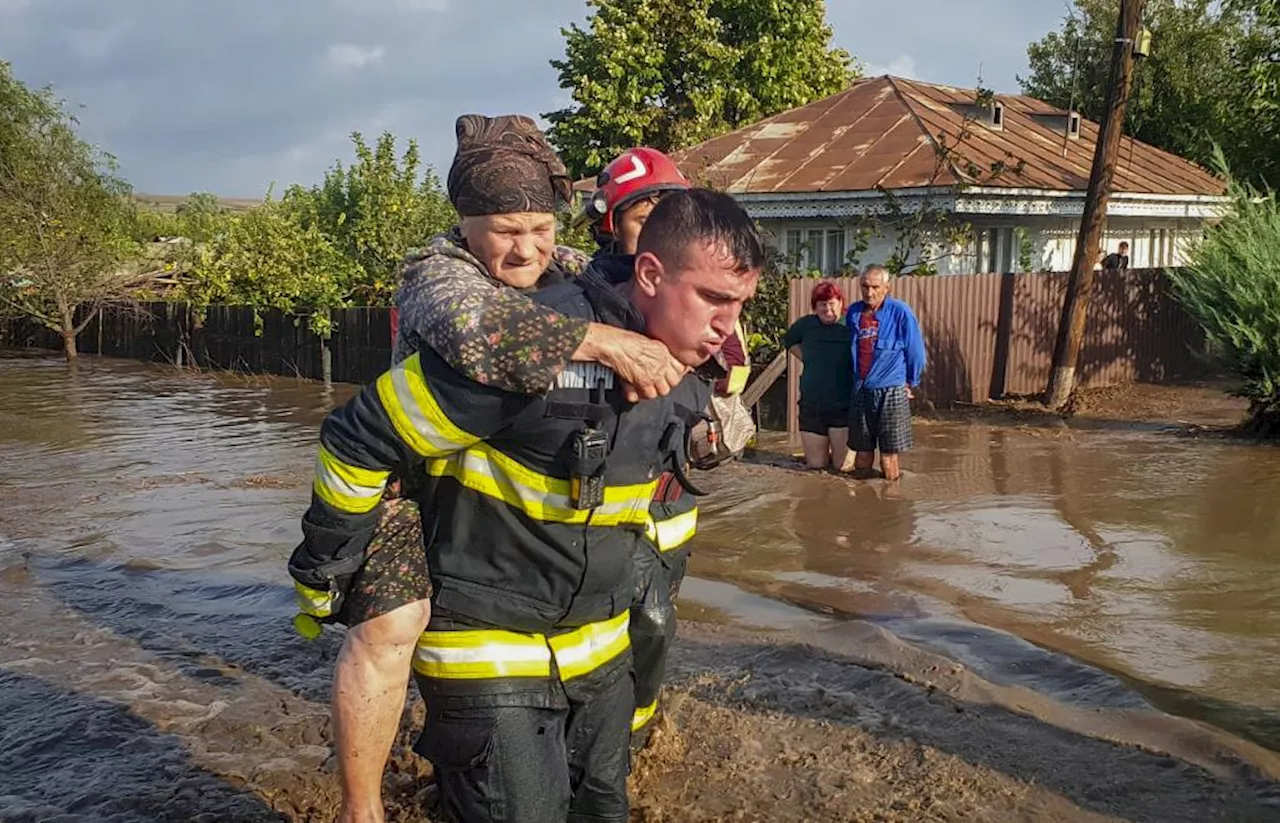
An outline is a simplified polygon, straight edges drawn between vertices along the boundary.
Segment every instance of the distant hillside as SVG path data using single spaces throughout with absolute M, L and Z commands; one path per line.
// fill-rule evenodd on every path
M 177 206 L 186 200 L 189 195 L 168 195 L 136 193 L 133 198 L 141 208 L 162 212 L 172 212 L 176 210 Z M 219 197 L 218 200 L 221 206 L 230 211 L 236 212 L 247 211 L 261 204 L 263 199 L 235 198 L 227 198 Z

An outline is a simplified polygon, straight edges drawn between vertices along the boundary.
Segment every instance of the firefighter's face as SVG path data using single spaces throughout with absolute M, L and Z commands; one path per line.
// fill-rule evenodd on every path
M 646 334 L 666 345 L 676 359 L 688 366 L 700 365 L 719 351 L 726 339 L 732 334 L 744 304 L 755 292 L 760 271 L 737 272 L 734 259 L 721 244 L 696 243 L 686 249 L 682 260 L 675 261 L 676 265 L 667 264 L 650 251 L 637 257 L 632 297 L 646 319 Z
M 638 244 L 639 235 L 649 215 L 657 203 L 658 197 L 641 200 L 630 205 L 623 211 L 615 215 L 614 226 L 614 235 L 617 241 L 619 253 L 631 255 L 635 254 Z
M 529 288 L 536 284 L 549 265 L 554 250 L 556 225 L 554 214 L 532 212 L 463 217 L 461 224 L 462 234 L 471 253 L 484 264 L 491 275 L 503 283 L 516 288 Z

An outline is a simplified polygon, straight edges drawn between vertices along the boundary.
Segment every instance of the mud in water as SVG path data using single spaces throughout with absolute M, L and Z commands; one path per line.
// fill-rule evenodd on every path
M 682 608 L 683 623 L 660 735 L 635 763 L 635 819 L 645 821 L 808 820 L 1280 820 L 1280 605 L 1273 585 L 1279 573 L 1280 450 L 1171 435 L 1147 428 L 1091 430 L 922 421 L 905 480 L 896 486 L 802 473 L 785 454 L 715 472 Z M 0 357 L 0 819 L 7 821 L 328 820 L 337 805 L 325 704 L 339 633 L 308 643 L 292 633 L 284 567 L 307 498 L 316 426 L 327 408 L 352 391 L 277 379 L 199 376 L 123 362 L 87 360 L 75 373 L 48 357 Z M 413 699 L 387 781 L 390 820 L 424 820 L 431 803 L 430 769 L 407 749 L 420 705 Z

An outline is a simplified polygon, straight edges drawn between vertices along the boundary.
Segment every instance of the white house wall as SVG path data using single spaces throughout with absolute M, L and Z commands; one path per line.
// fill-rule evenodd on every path
M 1108 253 L 1116 251 L 1120 242 L 1130 243 L 1130 265 L 1133 269 L 1186 265 L 1191 244 L 1201 236 L 1203 223 L 1200 219 L 1173 219 L 1165 217 L 1126 217 L 1109 218 L 1102 247 Z M 1066 271 L 1072 266 L 1079 225 L 1077 219 L 1048 216 L 1004 217 L 973 215 L 968 220 L 980 238 L 991 229 L 997 230 L 998 243 L 1008 243 L 1014 229 L 1024 229 L 1031 244 L 1031 271 Z M 968 274 L 990 267 L 988 251 L 980 239 L 978 244 L 971 243 L 939 253 L 936 264 L 940 274 Z M 814 228 L 836 229 L 840 223 L 829 219 L 775 219 L 760 221 L 760 225 L 771 234 L 781 251 L 789 256 L 795 252 L 787 247 L 787 231 L 794 228 L 805 232 Z M 867 249 L 856 256 L 858 265 L 885 262 L 893 253 L 895 245 L 892 237 L 871 236 Z M 852 251 L 856 230 L 846 225 L 843 229 L 845 233 L 845 248 Z M 1014 240 L 1013 270 L 1021 269 Z M 978 252 L 985 252 L 981 264 Z
M 759 224 L 770 236 L 782 253 L 790 259 L 796 254 L 796 250 L 788 246 L 787 233 L 789 229 L 799 230 L 807 234 L 810 229 L 843 229 L 845 237 L 845 247 L 854 257 L 846 262 L 858 268 L 886 262 L 894 253 L 896 247 L 895 238 L 872 234 L 866 237 L 867 247 L 863 250 L 855 253 L 854 244 L 858 237 L 858 229 L 830 220 L 759 220 Z M 972 273 L 974 269 L 972 249 L 959 248 L 951 251 L 955 257 L 942 258 L 938 263 L 941 273 Z M 908 262 L 913 264 L 918 261 L 914 259 Z M 837 272 L 828 271 L 824 273 L 833 274 Z

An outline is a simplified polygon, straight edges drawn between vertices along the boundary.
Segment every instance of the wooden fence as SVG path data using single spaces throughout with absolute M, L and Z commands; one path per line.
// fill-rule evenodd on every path
M 79 349 L 86 353 L 229 370 L 325 379 L 343 383 L 369 383 L 389 367 L 392 350 L 393 308 L 356 308 L 331 312 L 334 329 L 328 342 L 309 331 L 305 322 L 273 310 L 261 313 L 261 335 L 250 307 L 212 306 L 202 322 L 183 304 L 151 303 L 137 310 L 108 309 L 79 336 Z M 898 279 L 893 294 L 914 307 L 926 339 L 929 359 L 920 398 L 937 406 L 1042 392 L 1047 382 L 1066 274 L 985 274 Z M 1083 386 L 1172 381 L 1203 375 L 1203 333 L 1167 291 L 1167 279 L 1158 271 L 1133 271 L 1097 277 L 1079 373 Z M 762 402 L 762 424 L 780 425 L 783 414 L 794 437 L 800 365 L 791 357 L 784 400 L 781 383 Z M 9 326 L 5 345 L 61 349 L 61 340 L 48 330 L 25 323 Z M 790 284 L 791 321 L 810 313 L 809 297 L 817 279 L 796 279 Z M 855 279 L 836 280 L 847 296 L 857 300 Z
M 390 367 L 392 352 L 392 308 L 355 308 L 331 312 L 334 329 L 328 342 L 308 330 L 305 321 L 271 309 L 261 313 L 261 335 L 251 307 L 211 306 L 201 323 L 185 304 L 157 302 L 133 308 L 108 308 L 79 336 L 78 348 L 83 353 L 245 372 L 284 375 L 319 380 L 328 376 L 333 382 L 368 383 Z M 60 337 L 46 329 L 29 324 L 16 324 L 9 329 L 7 346 L 61 349 Z
M 918 317 L 926 342 L 928 360 L 919 399 L 940 407 L 1043 392 L 1047 384 L 1067 274 L 991 274 L 900 278 L 894 282 L 893 295 L 910 305 Z M 1161 270 L 1133 270 L 1123 273 L 1100 273 L 1096 276 L 1078 373 L 1080 386 L 1091 387 L 1139 382 L 1171 382 L 1205 375 L 1204 333 L 1167 290 L 1167 279 Z M 790 321 L 811 313 L 810 296 L 819 279 L 793 279 L 790 290 Z M 803 366 L 791 358 L 788 378 L 789 430 L 795 436 L 798 379 Z M 850 301 L 859 299 L 856 278 L 835 280 Z

